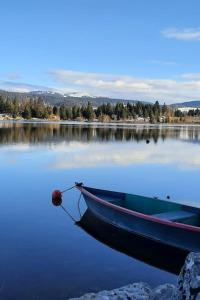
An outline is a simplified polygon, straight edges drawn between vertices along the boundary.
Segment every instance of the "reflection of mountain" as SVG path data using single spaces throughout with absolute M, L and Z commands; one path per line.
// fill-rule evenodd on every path
M 0 125 L 0 144 L 27 143 L 40 143 L 45 144 L 65 141 L 66 142 L 76 141 L 81 142 L 94 142 L 101 141 L 105 142 L 110 141 L 134 141 L 138 142 L 147 140 L 148 139 L 156 143 L 160 140 L 164 141 L 166 139 L 178 139 L 190 142 L 198 143 L 200 140 L 200 128 L 191 126 L 170 127 L 164 126 L 158 126 L 154 127 L 150 126 L 135 126 L 131 127 L 125 126 L 114 126 L 92 125 L 82 124 L 84 125 L 70 125 L 55 123 L 2 123 Z
M 97 218 L 96 218 L 88 209 L 83 216 L 78 224 L 89 234 L 96 239 L 112 248 L 116 250 L 124 253 L 134 258 L 138 259 L 156 267 L 170 272 L 175 274 L 179 273 L 184 261 L 185 257 L 187 253 L 171 247 L 131 234 L 121 230 L 115 227 L 104 222 Z

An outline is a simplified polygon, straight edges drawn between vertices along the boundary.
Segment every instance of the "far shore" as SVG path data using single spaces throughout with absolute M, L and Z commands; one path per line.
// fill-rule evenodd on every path
M 43 119 L 36 119 L 38 118 L 30 119 L 25 119 L 19 118 L 13 119 L 15 118 L 9 119 L 0 119 L 0 123 L 30 123 L 59 124 L 80 125 L 86 125 L 107 126 L 128 126 L 133 127 L 137 126 L 137 127 L 141 126 L 152 127 L 181 127 L 186 126 L 184 127 L 191 126 L 200 126 L 200 123 L 180 123 L 182 122 L 176 123 L 155 123 L 131 121 L 123 121 L 121 120 L 119 121 L 101 122 L 97 120 L 93 121 L 89 121 L 85 120 L 81 121 L 71 120 L 63 120 Z

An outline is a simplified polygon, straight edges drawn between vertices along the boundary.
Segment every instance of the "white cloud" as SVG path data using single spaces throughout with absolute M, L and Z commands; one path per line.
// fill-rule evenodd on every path
M 50 72 L 50 73 L 58 85 L 60 85 L 60 90 L 70 86 L 72 88 L 86 91 L 96 95 L 108 96 L 112 97 L 130 99 L 134 99 L 152 101 L 158 99 L 162 102 L 170 103 L 189 100 L 200 99 L 200 80 L 188 79 L 181 75 L 178 79 L 162 79 L 140 78 L 131 76 L 94 73 L 89 73 L 66 70 L 55 70 Z
M 200 80 L 200 73 L 185 73 L 181 75 L 182 77 L 183 78 L 193 80 Z
M 171 103 L 194 100 L 200 99 L 200 73 L 189 73 L 181 74 L 174 79 L 164 78 L 163 79 L 157 78 L 140 78 L 132 76 L 120 75 L 114 74 L 94 73 L 80 72 L 69 70 L 53 70 L 49 72 L 53 86 L 53 87 L 29 84 L 20 82 L 6 81 L 0 81 L 0 89 L 10 90 L 11 91 L 26 92 L 38 90 L 45 91 L 65 93 L 74 95 L 77 93 L 81 95 L 106 96 L 121 99 L 126 99 L 152 101 L 158 100 L 161 102 Z
M 162 33 L 164 37 L 174 39 L 188 41 L 196 40 L 200 40 L 200 27 L 196 28 L 187 28 L 183 29 L 173 28 L 169 28 L 162 31 Z
M 0 89 L 4 89 L 9 91 L 22 92 L 22 93 L 25 92 L 35 91 L 42 90 L 50 90 L 48 91 L 54 90 L 53 88 L 49 88 L 44 86 L 39 85 L 35 85 L 26 83 L 19 82 L 7 81 L 0 81 Z

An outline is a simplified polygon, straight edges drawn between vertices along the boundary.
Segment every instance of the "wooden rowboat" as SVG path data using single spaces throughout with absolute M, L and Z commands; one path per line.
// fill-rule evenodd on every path
M 188 251 L 192 251 L 196 252 L 200 251 L 200 209 L 195 207 L 163 200 L 153 198 L 130 194 L 111 191 L 87 187 L 81 184 L 77 184 L 76 187 L 83 195 L 89 210 L 99 218 L 106 222 L 132 233 L 178 248 Z

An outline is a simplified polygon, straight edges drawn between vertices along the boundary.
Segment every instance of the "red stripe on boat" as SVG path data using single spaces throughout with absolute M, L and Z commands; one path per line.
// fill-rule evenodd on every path
M 95 201 L 119 211 L 123 212 L 127 214 L 133 215 L 140 218 L 154 222 L 162 224 L 173 227 L 185 229 L 190 231 L 199 232 L 200 232 L 200 228 L 195 226 L 179 223 L 166 220 L 163 220 L 153 216 L 144 214 L 139 212 L 133 211 L 126 208 L 121 207 L 114 204 L 106 201 L 102 199 L 87 191 L 84 187 L 78 186 L 75 187 L 78 189 L 84 194 L 91 198 Z

